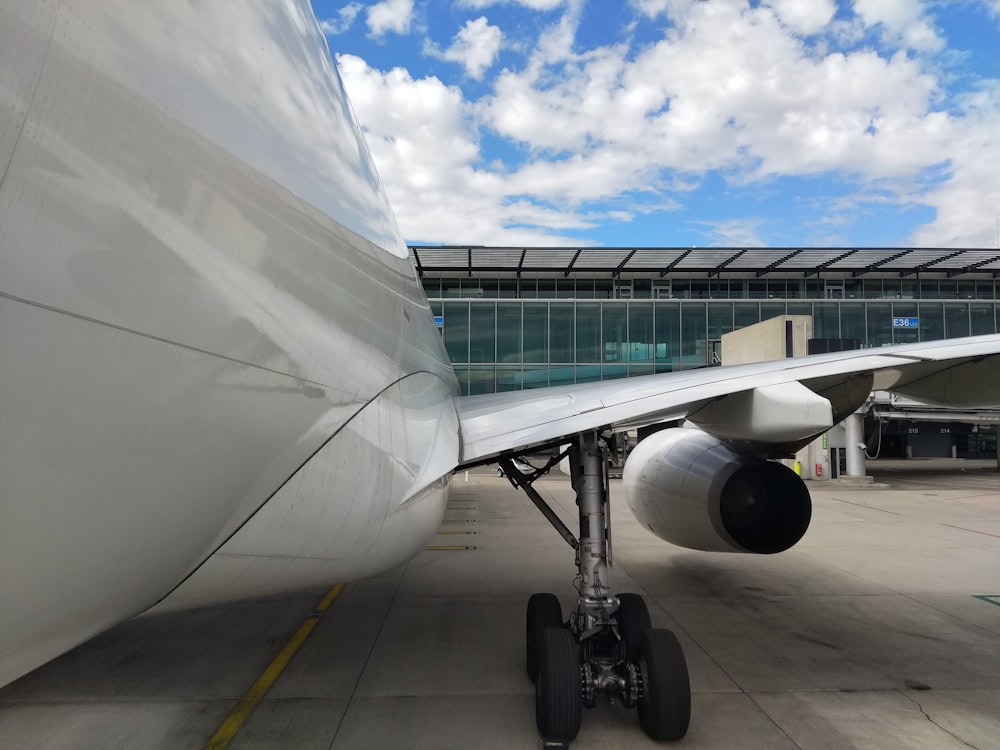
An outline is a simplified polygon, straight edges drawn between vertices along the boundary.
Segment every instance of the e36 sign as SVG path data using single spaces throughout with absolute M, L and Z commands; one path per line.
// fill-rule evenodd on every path
M 919 318 L 915 317 L 894 317 L 892 320 L 892 328 L 917 328 L 919 324 Z

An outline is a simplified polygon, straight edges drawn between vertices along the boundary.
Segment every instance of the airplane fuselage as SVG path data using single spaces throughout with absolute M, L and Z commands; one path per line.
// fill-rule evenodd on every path
M 459 448 L 454 375 L 320 31 L 306 1 L 250 7 L 240 3 L 136 3 L 86 0 L 41 5 L 3 0 L 0 17 L 0 487 L 0 685 L 114 624 L 156 605 L 164 610 L 364 577 L 400 564 L 425 544 L 440 522 Z

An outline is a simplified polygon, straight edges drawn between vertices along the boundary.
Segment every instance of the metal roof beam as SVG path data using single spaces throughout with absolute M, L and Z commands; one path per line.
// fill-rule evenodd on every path
M 742 249 L 724 261 L 708 272 L 708 278 L 720 275 L 721 270 L 722 270 L 741 256 L 747 253 L 747 249 Z
M 632 249 L 627 255 L 616 267 L 612 272 L 612 278 L 618 278 L 620 275 L 623 268 L 634 255 L 637 251 L 636 249 Z
M 576 252 L 564 271 L 564 278 L 568 277 L 574 265 L 582 252 L 582 248 L 578 248 Z
M 756 277 L 759 278 L 774 270 L 778 266 L 793 258 L 802 252 L 802 248 L 800 248 L 777 260 L 767 265 L 766 267 L 755 272 Z
M 693 251 L 689 248 L 660 271 L 660 278 L 664 277 L 670 272 Z
M 804 276 L 807 278 L 815 273 L 818 276 L 821 271 L 824 270 L 831 265 L 858 252 L 858 249 L 852 249 L 834 258 L 819 264 L 815 269 L 805 271 Z
M 891 261 L 907 255 L 910 251 L 908 250 L 903 250 L 896 254 L 871 264 L 862 269 L 859 269 L 852 271 L 852 277 L 857 277 L 875 270 L 881 266 Z
M 970 273 L 982 266 L 1000 260 L 1000 255 L 998 255 L 963 267 L 965 268 L 951 270 L 947 272 L 947 278 L 951 278 L 966 273 Z
M 920 264 L 909 270 L 902 270 L 899 274 L 900 278 L 915 274 L 919 275 L 922 271 L 927 270 L 933 265 L 957 256 L 967 251 L 963 249 L 946 255 L 940 258 L 935 259 L 926 263 Z

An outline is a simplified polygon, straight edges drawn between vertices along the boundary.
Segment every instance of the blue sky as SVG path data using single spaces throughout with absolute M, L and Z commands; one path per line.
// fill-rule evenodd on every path
M 997 247 L 1000 230 L 1000 0 L 633 0 L 626 2 L 567 0 L 386 0 L 382 2 L 312 0 L 407 242 L 413 243 L 516 245 Z

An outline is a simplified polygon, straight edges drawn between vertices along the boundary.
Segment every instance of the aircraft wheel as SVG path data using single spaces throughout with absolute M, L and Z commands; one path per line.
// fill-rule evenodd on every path
M 582 691 L 579 648 L 572 634 L 564 628 L 549 628 L 543 632 L 536 682 L 536 719 L 537 727 L 543 738 L 570 741 L 578 734 L 582 720 Z
M 652 628 L 651 619 L 644 599 L 640 595 L 629 593 L 618 594 L 620 605 L 616 615 L 620 634 L 625 647 L 626 660 L 633 663 L 637 660 L 640 641 L 643 633 Z
M 673 633 L 669 630 L 653 629 L 645 632 L 641 637 L 637 662 L 643 685 L 643 691 L 637 706 L 641 728 L 648 736 L 657 741 L 678 740 L 686 734 L 689 725 L 691 702 L 689 679 L 686 663 L 681 647 Z
M 532 681 L 536 680 L 543 634 L 546 629 L 563 627 L 563 620 L 560 602 L 554 594 L 548 593 L 536 593 L 531 596 L 528 603 L 526 617 L 526 664 L 528 674 Z

